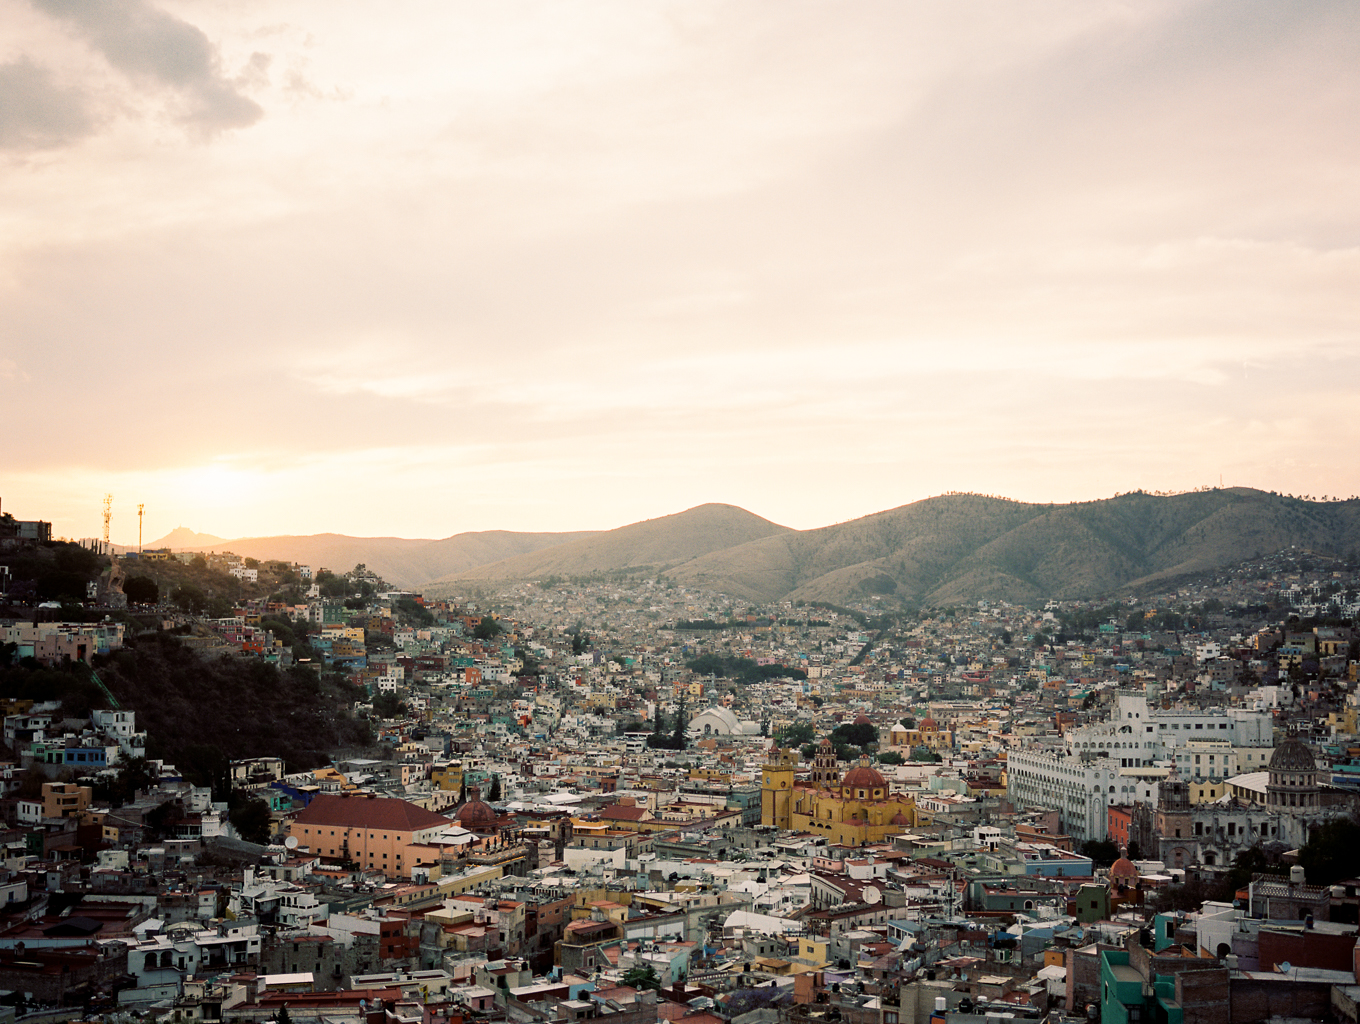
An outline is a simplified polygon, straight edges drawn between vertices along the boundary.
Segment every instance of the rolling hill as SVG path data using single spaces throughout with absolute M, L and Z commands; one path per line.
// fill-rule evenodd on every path
M 279 559 L 342 572 L 362 563 L 392 584 L 406 588 L 417 588 L 440 576 L 465 571 L 479 565 L 594 536 L 591 532 L 551 533 L 520 533 L 509 531 L 487 531 L 463 533 L 439 540 L 386 537 L 366 538 L 334 534 L 226 539 L 209 538 L 209 542 L 174 543 L 178 531 L 146 547 L 170 547 L 178 551 L 230 551 L 240 556 L 268 560 Z
M 755 600 L 786 598 L 842 603 L 875 594 L 893 595 L 907 602 L 940 605 L 987 599 L 1022 601 L 1095 596 L 1293 546 L 1339 554 L 1360 549 L 1360 501 L 1312 502 L 1236 487 L 1161 497 L 1138 492 L 1098 501 L 1060 505 L 1031 504 L 966 494 L 940 496 L 831 527 L 779 535 L 699 557 L 673 569 L 668 575 L 681 582 Z
M 627 571 L 663 574 L 683 584 L 751 600 L 818 600 L 842 604 L 877 595 L 909 604 L 950 605 L 983 599 L 1021 601 L 1105 595 L 1295 546 L 1344 557 L 1360 551 L 1360 501 L 1313 502 L 1243 487 L 1161 496 L 1137 492 L 1102 500 L 1059 505 L 1026 503 L 972 494 L 941 495 L 837 525 L 803 531 L 790 530 L 733 505 L 713 504 L 599 533 L 464 533 L 439 541 L 323 535 L 222 541 L 210 547 L 264 559 L 281 558 L 343 570 L 361 561 L 395 584 L 420 588 L 433 597 L 458 594 L 460 587 Z
M 433 595 L 456 591 L 458 582 L 531 580 L 551 576 L 583 576 L 622 569 L 660 570 L 752 541 L 793 532 L 743 509 L 723 504 L 705 504 L 673 515 L 640 522 L 528 554 L 485 564 L 435 580 L 426 590 Z

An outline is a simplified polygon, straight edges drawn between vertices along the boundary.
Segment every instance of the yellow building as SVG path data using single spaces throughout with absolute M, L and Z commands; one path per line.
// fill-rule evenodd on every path
M 1211 803 L 1217 801 L 1228 792 L 1226 779 L 1210 779 L 1197 779 L 1188 783 L 1190 804 Z
M 791 751 L 781 750 L 776 759 L 762 768 L 762 824 L 825 835 L 831 843 L 851 846 L 880 841 L 914 823 L 915 805 L 909 797 L 890 793 L 886 779 L 864 759 L 841 777 L 830 742 L 824 739 L 814 762 L 811 782 L 796 782 L 796 765 Z
M 464 780 L 463 766 L 461 761 L 452 761 L 442 764 L 432 764 L 430 772 L 430 776 L 432 787 L 441 790 L 457 792 L 461 791 Z

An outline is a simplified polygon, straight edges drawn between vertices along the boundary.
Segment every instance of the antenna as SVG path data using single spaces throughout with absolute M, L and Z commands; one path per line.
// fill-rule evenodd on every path
M 109 553 L 110 547 L 110 530 L 111 508 L 113 497 L 110 493 L 105 493 L 103 500 L 103 539 L 105 547 L 105 553 Z
M 137 509 L 139 524 L 138 549 L 141 554 L 142 548 L 144 504 L 139 502 Z

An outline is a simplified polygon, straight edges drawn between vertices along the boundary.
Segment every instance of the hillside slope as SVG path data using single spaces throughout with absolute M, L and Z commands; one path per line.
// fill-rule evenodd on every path
M 439 540 L 386 537 L 365 538 L 334 534 L 245 538 L 195 544 L 154 544 L 147 547 L 171 546 L 176 550 L 198 551 L 207 550 L 226 551 L 264 561 L 277 559 L 343 572 L 361 562 L 388 582 L 401 587 L 417 588 L 438 577 L 467 570 L 487 562 L 492 562 L 593 536 L 593 532 L 549 533 L 520 533 L 509 531 L 484 531 L 459 534 Z
M 632 524 L 530 554 L 486 564 L 451 575 L 426 588 L 432 594 L 455 588 L 459 581 L 502 581 L 536 579 L 554 575 L 583 576 L 620 569 L 648 567 L 660 568 L 685 562 L 699 556 L 741 545 L 751 540 L 792 532 L 785 528 L 735 506 L 720 504 L 705 504 L 673 515 Z
M 987 599 L 1030 601 L 1044 598 L 1094 596 L 1292 546 L 1339 554 L 1360 549 L 1360 501 L 1320 503 L 1238 488 L 1164 496 L 1135 493 L 1104 500 L 1066 505 L 1036 505 L 972 495 L 941 496 L 831 527 L 770 537 L 691 560 L 668 572 L 677 581 L 759 601 L 785 598 L 843 603 L 876 594 L 891 595 L 907 602 L 940 605 Z

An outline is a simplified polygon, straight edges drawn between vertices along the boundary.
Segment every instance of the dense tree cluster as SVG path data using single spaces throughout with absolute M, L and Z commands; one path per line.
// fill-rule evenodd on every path
M 753 659 L 713 654 L 706 654 L 687 662 L 687 667 L 698 674 L 729 678 L 734 678 L 741 683 L 751 683 L 776 678 L 789 678 L 802 679 L 807 677 L 805 671 L 776 664 L 759 665 Z

